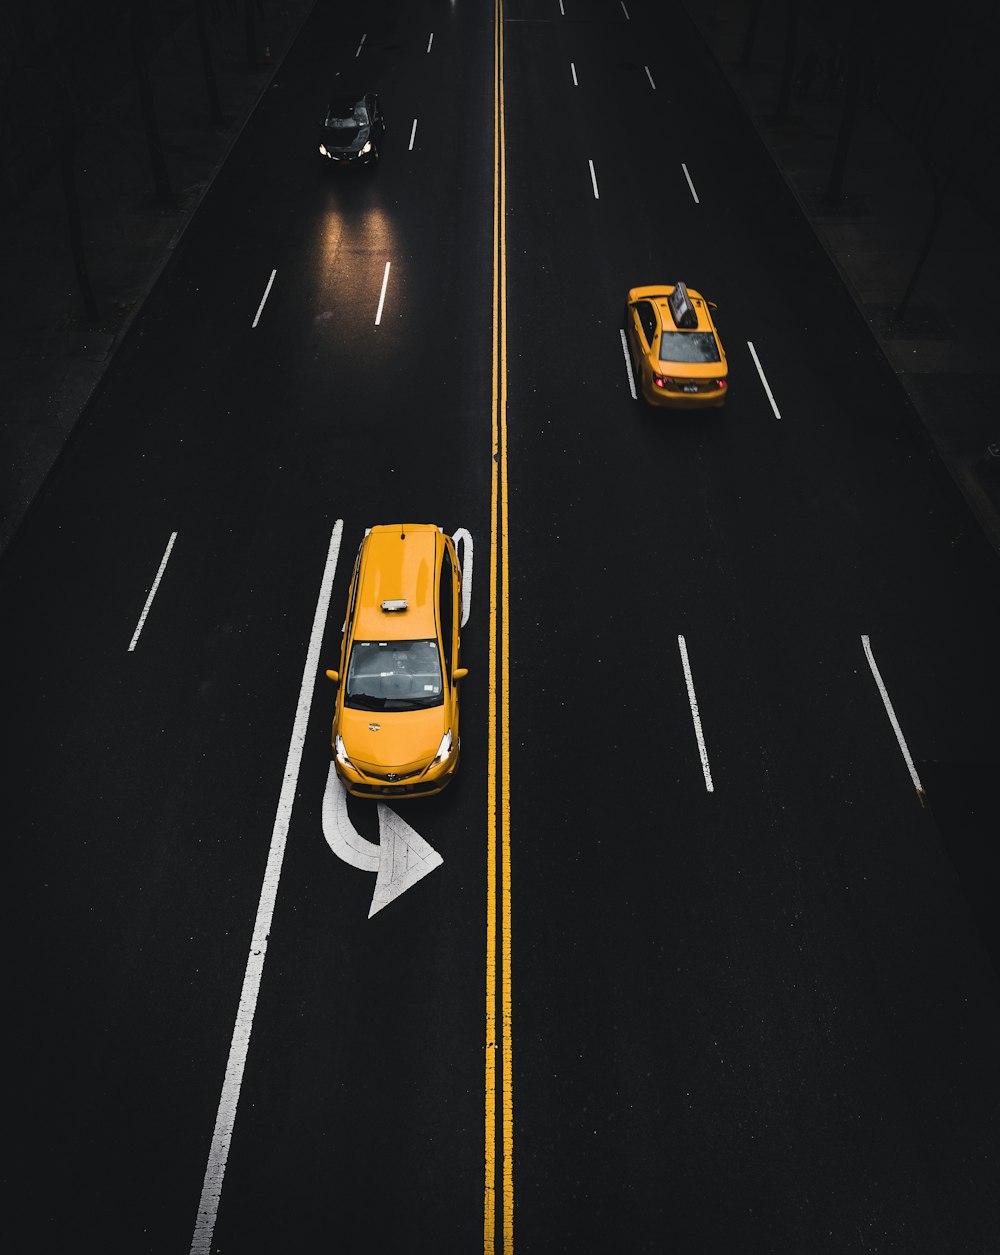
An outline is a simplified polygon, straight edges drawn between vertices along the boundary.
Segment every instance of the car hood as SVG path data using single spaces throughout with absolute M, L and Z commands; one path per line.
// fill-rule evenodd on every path
M 322 140 L 328 149 L 340 151 L 355 151 L 360 150 L 370 137 L 371 129 L 370 125 L 359 126 L 355 124 L 345 127 L 324 127 L 322 133 Z
M 423 710 L 384 712 L 361 711 L 344 708 L 340 713 L 337 730 L 342 738 L 348 757 L 363 771 L 381 774 L 391 771 L 400 775 L 425 768 L 435 754 L 447 729 L 447 707 L 443 704 Z

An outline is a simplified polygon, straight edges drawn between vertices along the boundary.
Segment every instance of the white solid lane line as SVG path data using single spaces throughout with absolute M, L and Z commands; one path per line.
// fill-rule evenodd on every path
M 276 275 L 276 269 L 273 269 L 267 284 L 255 316 L 252 323 L 252 328 L 256 328 Z
M 589 160 L 589 165 L 595 199 L 599 199 L 599 195 L 594 164 L 592 160 Z
M 630 390 L 633 399 L 637 399 L 636 387 L 635 385 L 632 365 L 626 337 L 626 333 L 624 329 L 620 329 L 621 342 L 627 370 Z
M 578 82 L 577 75 L 575 67 L 575 63 L 571 63 L 571 69 L 573 82 L 574 86 L 579 86 Z
M 685 163 L 681 163 L 683 171 L 689 187 L 692 196 L 696 204 L 700 203 L 699 199 L 697 194 L 687 167 Z
M 177 536 L 177 531 L 171 533 L 154 580 L 130 643 L 127 652 L 133 652 L 143 627 L 169 558 Z
M 432 31 L 429 38 L 427 47 L 426 52 L 430 53 L 433 41 L 434 35 Z
M 263 881 L 243 982 L 190 1251 L 191 1255 L 210 1255 L 259 990 L 298 777 L 333 582 L 340 549 L 343 521 L 339 519 L 333 527 L 312 626 Z
M 749 340 L 747 344 L 755 364 L 762 383 L 776 418 L 780 420 L 781 416 L 769 385 L 765 376 L 759 359 L 753 344 Z
M 644 68 L 652 88 L 656 91 L 656 86 L 651 74 L 649 67 L 645 66 Z
M 678 635 L 678 642 L 685 678 L 695 733 L 702 765 L 706 788 L 709 793 L 714 792 L 706 745 L 704 739 L 689 659 L 684 635 Z
M 390 269 L 390 262 L 386 261 L 382 286 L 375 321 L 376 327 L 380 324 L 385 298 Z
M 409 144 L 409 151 L 412 151 L 417 127 L 417 119 L 415 118 L 412 125 L 411 134 Z
M 359 56 L 363 46 L 367 37 L 367 33 L 362 35 L 361 40 L 355 54 L 356 59 Z
M 902 754 L 921 805 L 924 805 L 924 791 L 893 708 L 892 704 L 871 650 L 870 639 L 867 635 L 862 635 L 861 639 L 864 651 Z

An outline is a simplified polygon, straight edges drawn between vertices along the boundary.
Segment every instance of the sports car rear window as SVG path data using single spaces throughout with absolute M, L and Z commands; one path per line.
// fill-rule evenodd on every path
M 715 339 L 711 332 L 702 332 L 664 331 L 660 337 L 659 356 L 660 361 L 692 363 L 716 362 L 721 361 Z

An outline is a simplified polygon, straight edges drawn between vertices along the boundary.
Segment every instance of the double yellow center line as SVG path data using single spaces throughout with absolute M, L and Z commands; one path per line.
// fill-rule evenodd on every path
M 506 375 L 507 366 L 504 95 L 503 84 L 503 3 L 496 0 L 494 56 L 494 167 L 492 421 L 489 680 L 486 1004 L 484 1252 L 491 1255 L 499 1248 L 506 1255 L 513 1252 L 513 1095 L 512 1072 L 510 815 L 509 708 L 509 599 Z

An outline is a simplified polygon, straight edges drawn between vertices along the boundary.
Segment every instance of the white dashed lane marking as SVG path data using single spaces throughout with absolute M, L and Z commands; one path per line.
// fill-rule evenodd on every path
M 269 279 L 252 323 L 252 328 L 256 328 L 260 319 L 265 304 L 272 287 L 276 274 L 276 269 L 272 269 Z
M 680 164 L 686 179 L 692 196 L 695 203 L 699 204 L 700 202 L 690 175 L 687 167 L 685 163 Z
M 707 792 L 714 792 L 714 788 L 694 685 L 685 639 L 684 635 L 678 635 L 678 642 L 693 723 Z
M 900 749 L 921 805 L 924 805 L 924 791 L 883 680 L 873 655 L 869 636 L 863 634 L 861 639 L 864 652 L 881 697 Z
M 386 293 L 390 270 L 390 262 L 386 261 L 379 302 L 375 318 L 375 326 L 380 325 Z
M 127 651 L 133 653 L 158 588 L 177 536 L 177 531 L 171 533 L 157 572 Z
M 747 344 L 754 361 L 758 373 L 776 419 L 780 420 L 781 416 L 772 392 L 765 375 L 756 351 L 752 342 L 748 341 Z

